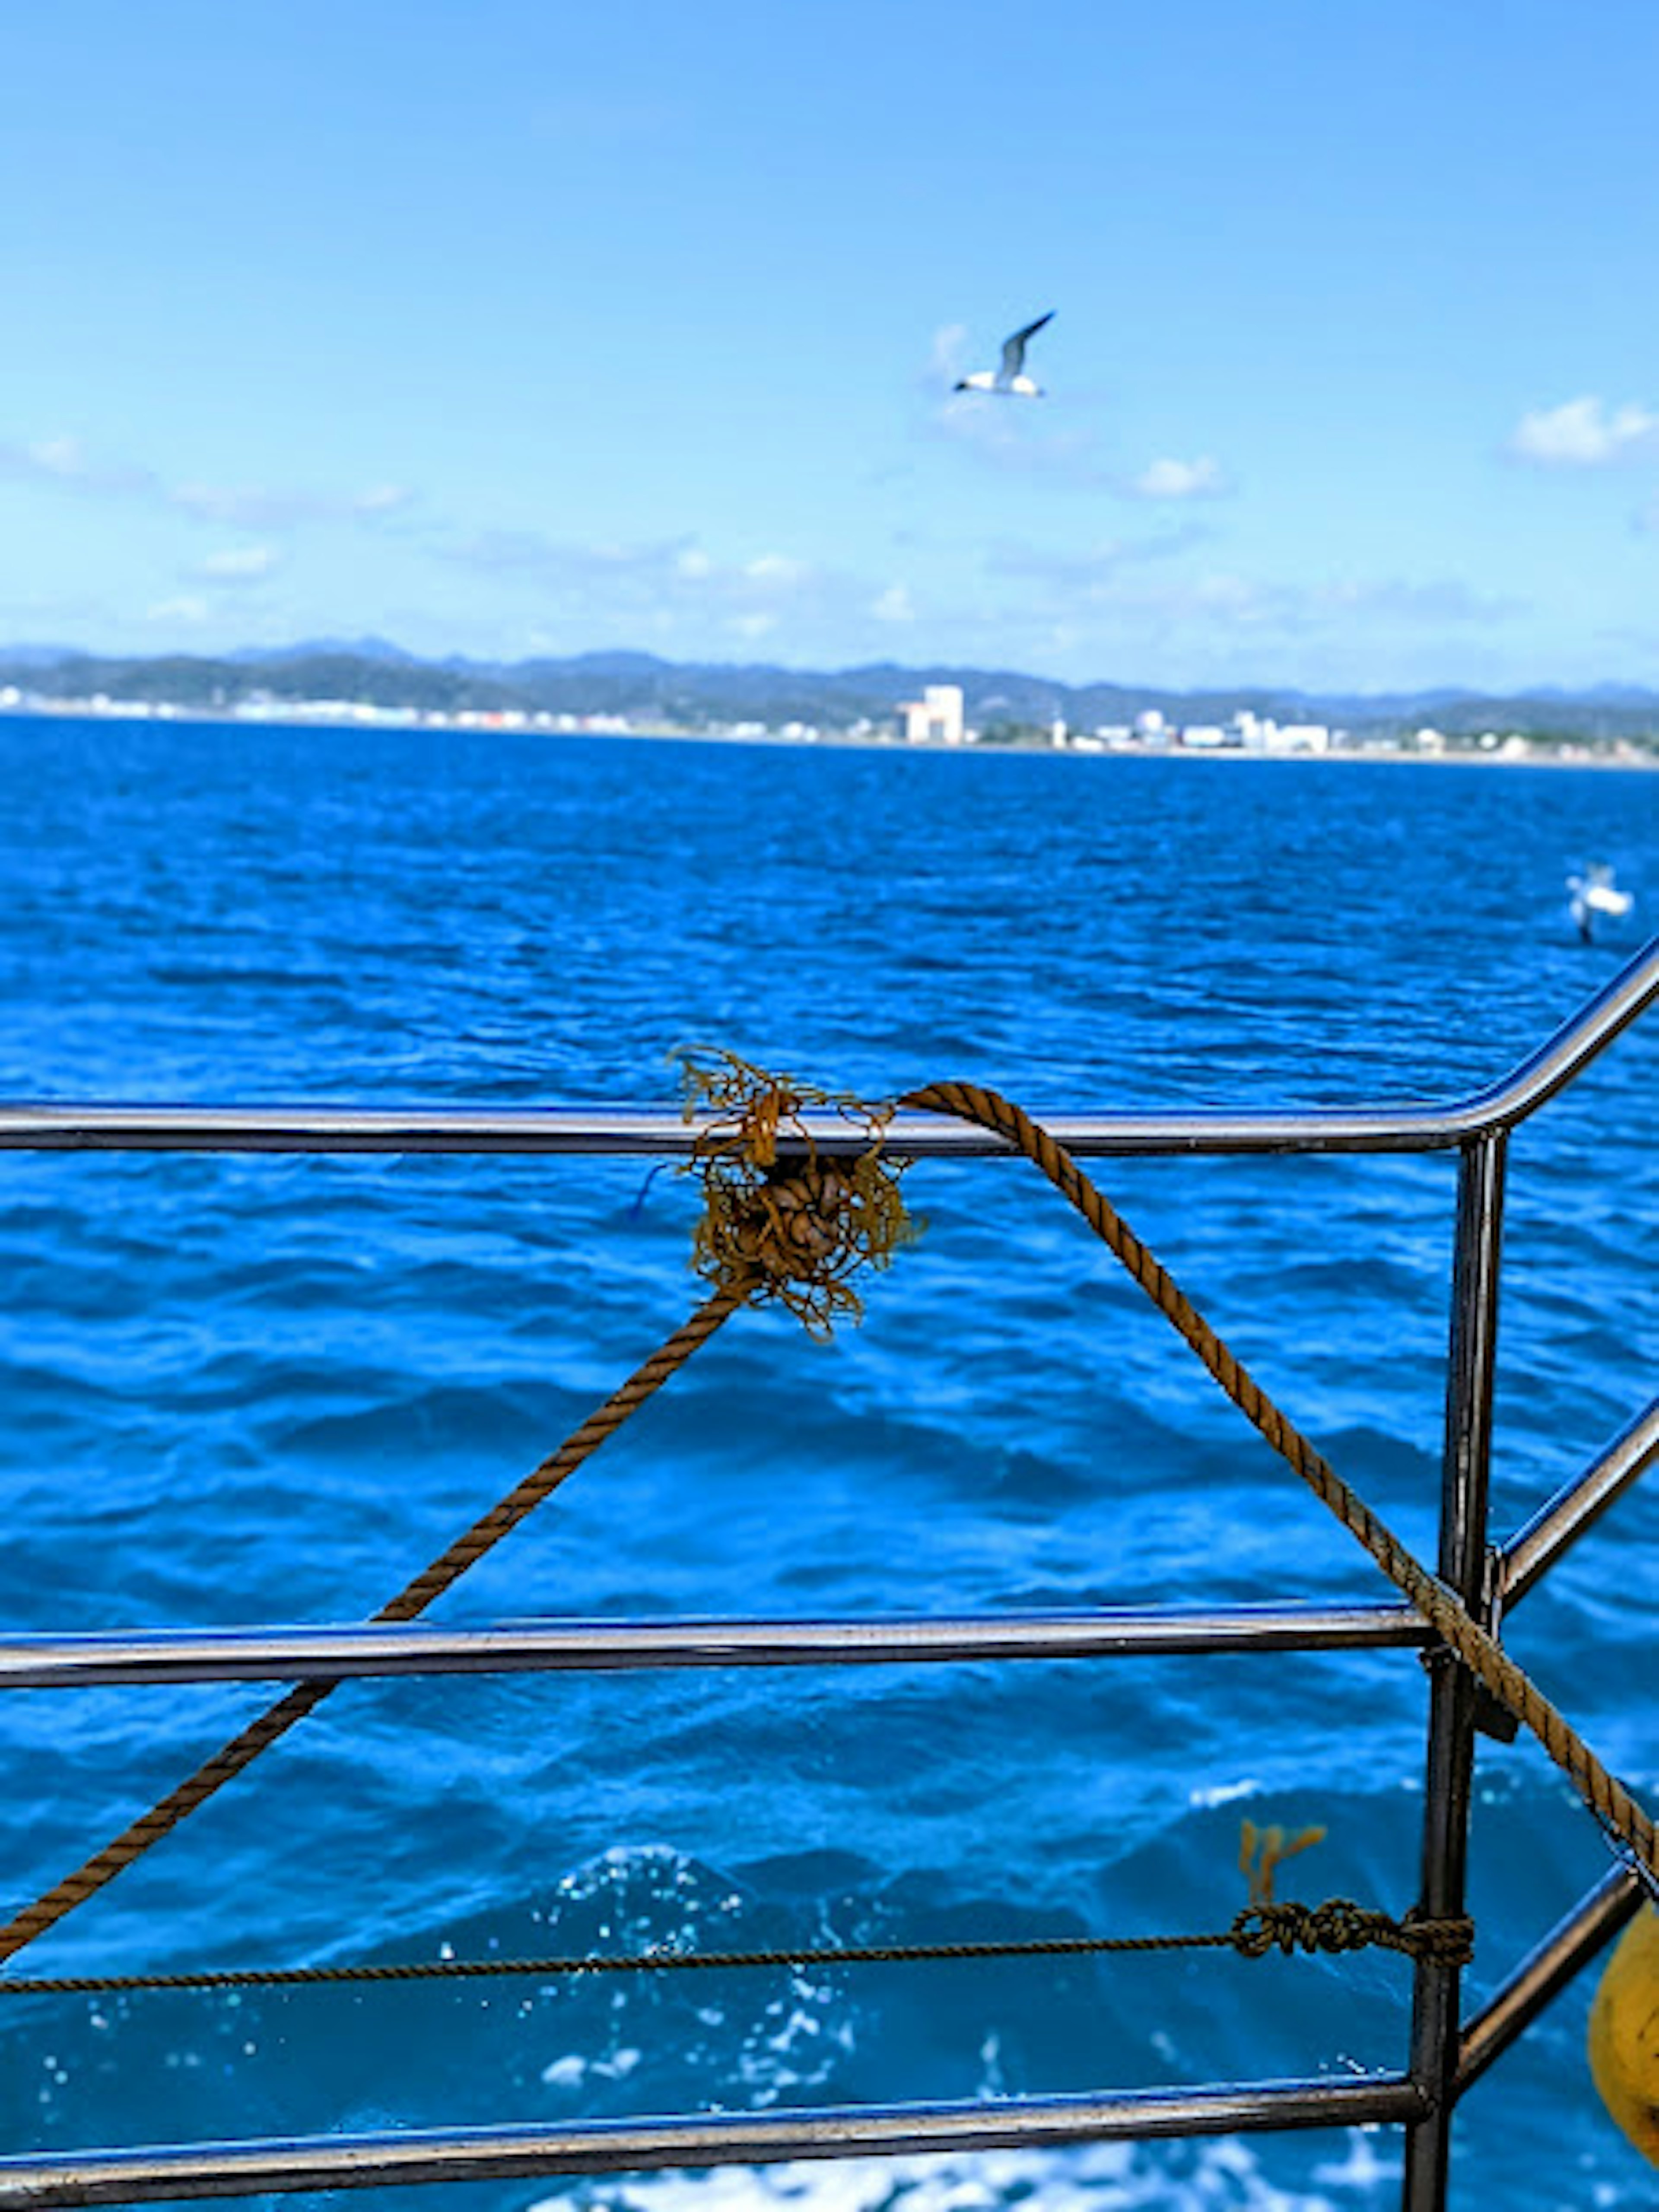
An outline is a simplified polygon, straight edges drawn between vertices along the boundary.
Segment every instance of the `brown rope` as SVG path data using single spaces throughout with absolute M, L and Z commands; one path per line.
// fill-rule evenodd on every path
M 632 1955 L 417 1961 L 279 1969 L 219 1969 L 173 1973 L 0 1978 L 0 1996 L 54 1996 L 493 1978 L 502 1977 L 775 1968 L 806 1969 L 842 1966 L 1183 1952 L 1231 1948 L 1244 1959 L 1257 1960 L 1271 1952 L 1345 1954 L 1374 1945 L 1413 1957 L 1455 1958 L 1461 1964 L 1473 1954 L 1473 1923 L 1462 1918 L 1432 1921 L 1408 1913 L 1402 1921 L 1338 1898 L 1314 1908 L 1294 1903 L 1258 1905 L 1241 1911 L 1227 1931 L 1123 1937 L 1085 1936 L 738 1953 L 653 1953 Z
M 1474 1923 L 1463 1916 L 1433 1920 L 1413 1908 L 1400 1921 L 1345 1899 L 1332 1899 L 1313 1909 L 1295 1902 L 1257 1904 L 1237 1917 L 1228 1938 L 1243 1956 L 1258 1959 L 1275 1948 L 1286 1956 L 1296 1951 L 1341 1954 L 1376 1945 L 1418 1959 L 1462 1966 L 1474 1955 Z
M 1202 1361 L 1221 1389 L 1270 1444 L 1354 1535 L 1468 1668 L 1536 1737 L 1601 1822 L 1627 1844 L 1652 1881 L 1659 1877 L 1659 1843 L 1653 1820 L 1497 1641 L 1476 1623 L 1454 1593 L 1417 1560 L 1263 1392 L 1162 1267 L 1061 1146 L 1020 1109 L 991 1090 L 947 1081 L 913 1091 L 898 1103 L 906 1108 L 954 1115 L 997 1133 L 1034 1164 L 1080 1213 Z
M 701 1347 L 746 1299 L 746 1287 L 737 1282 L 712 1294 L 567 1440 L 373 1616 L 379 1622 L 406 1622 L 420 1614 L 551 1494 Z M 340 1685 L 336 1681 L 302 1683 L 241 1730 L 195 1771 L 79 1867 L 0 1928 L 0 1961 L 13 1956 L 106 1886 L 319 1705 Z
M 834 1310 L 858 1309 L 843 1277 L 861 1259 L 882 1265 L 908 1225 L 896 1192 L 896 1164 L 878 1160 L 885 1113 L 865 1115 L 872 1148 L 853 1170 L 780 1167 L 777 1135 L 799 1125 L 801 1104 L 821 1098 L 726 1057 L 729 1071 L 700 1078 L 701 1087 L 736 1117 L 699 1142 L 712 1219 L 725 1191 L 732 1234 L 704 1252 L 718 1285 L 691 1316 L 574 1433 L 373 1616 L 379 1623 L 413 1620 L 536 1509 L 741 1306 L 755 1295 L 783 1296 L 817 1333 L 826 1332 Z M 946 1082 L 908 1094 L 902 1105 L 956 1115 L 995 1131 L 1036 1164 L 1089 1222 L 1262 1435 L 1346 1524 L 1465 1663 L 1533 1731 L 1608 1828 L 1626 1841 L 1652 1878 L 1659 1870 L 1653 1822 L 1446 1586 L 1422 1567 L 1273 1404 L 1065 1151 L 1017 1107 L 987 1089 Z M 10 1958 L 100 1890 L 323 1702 L 339 1684 L 325 1680 L 297 1686 L 75 1871 L 0 1928 L 0 1962 Z M 1346 1948 L 1359 1924 L 1396 1925 L 1337 1899 L 1310 1916 L 1307 1908 L 1256 1904 L 1224 1938 L 1066 1940 L 1060 1948 L 1186 1948 L 1214 1941 L 1267 1948 Z M 133 1980 L 4 1983 L 10 1990 L 221 1985 L 219 1979 Z M 294 1970 L 296 1978 L 393 1978 L 424 1969 Z M 998 1955 L 1000 1947 L 966 1946 L 867 1954 L 884 1957 Z M 568 1971 L 600 1971 L 600 1962 L 567 1962 Z M 649 1965 L 738 1962 L 674 1959 Z M 763 1963 L 785 1954 L 755 1954 L 743 1963 Z

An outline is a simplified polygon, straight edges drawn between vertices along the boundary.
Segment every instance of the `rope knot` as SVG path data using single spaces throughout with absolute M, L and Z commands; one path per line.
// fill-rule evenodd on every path
M 1368 1917 L 1349 1899 L 1331 1899 L 1316 1909 L 1294 1902 L 1265 1902 L 1248 1907 L 1237 1916 L 1231 1932 L 1234 1947 L 1243 1957 L 1259 1959 L 1275 1948 L 1287 1957 L 1297 1951 L 1340 1953 L 1363 1948 L 1370 1938 L 1358 1924 Z
M 1464 1915 L 1434 1920 L 1415 1905 L 1408 1910 L 1401 1923 L 1401 1944 L 1413 1957 L 1460 1967 L 1469 1964 L 1474 1954 L 1474 1923 L 1473 1918 Z
M 1297 1952 L 1342 1954 L 1376 1945 L 1420 1960 L 1462 1966 L 1474 1955 L 1474 1926 L 1468 1918 L 1431 1919 L 1414 1907 L 1400 1922 L 1383 1912 L 1361 1907 L 1352 1899 L 1336 1898 L 1313 1908 L 1296 1902 L 1256 1904 L 1239 1912 L 1232 1924 L 1228 1940 L 1243 1957 L 1259 1960 L 1275 1948 L 1286 1957 Z
M 918 1233 L 899 1192 L 902 1164 L 882 1157 L 882 1140 L 892 1110 L 765 1073 L 732 1054 L 681 1052 L 689 1119 L 702 1107 L 710 1114 L 688 1168 L 702 1180 L 705 1210 L 695 1233 L 692 1267 L 717 1288 L 784 1304 L 820 1340 L 829 1340 L 836 1317 L 861 1318 L 862 1302 L 850 1279 L 865 1264 L 884 1267 L 898 1246 Z M 823 1156 L 803 1117 L 814 1106 L 836 1112 L 863 1141 L 863 1149 L 848 1158 Z

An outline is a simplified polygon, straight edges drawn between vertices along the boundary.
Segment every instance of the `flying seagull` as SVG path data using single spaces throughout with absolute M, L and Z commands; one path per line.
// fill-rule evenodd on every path
M 1040 386 L 1023 372 L 1026 343 L 1054 318 L 1052 310 L 1010 336 L 1003 344 L 1000 366 L 995 371 L 987 370 L 975 371 L 955 384 L 954 390 L 983 392 L 1030 398 L 1042 396 Z
M 1633 894 L 1617 886 L 1613 868 L 1604 864 L 1591 864 L 1583 875 L 1569 875 L 1566 884 L 1571 895 L 1571 912 L 1581 939 L 1587 944 L 1593 941 L 1594 916 L 1601 913 L 1617 919 L 1628 914 L 1635 903 Z

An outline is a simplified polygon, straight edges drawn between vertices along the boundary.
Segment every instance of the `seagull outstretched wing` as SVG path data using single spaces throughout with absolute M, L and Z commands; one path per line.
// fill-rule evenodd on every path
M 1053 319 L 1054 311 L 1050 311 L 1006 338 L 1002 348 L 1000 375 L 1003 380 L 1010 380 L 1022 373 L 1026 343 Z

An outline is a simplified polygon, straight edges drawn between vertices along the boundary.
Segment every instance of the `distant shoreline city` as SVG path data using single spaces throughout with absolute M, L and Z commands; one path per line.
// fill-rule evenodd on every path
M 122 660 L 42 647 L 0 648 L 0 715 L 15 718 L 469 730 L 972 751 L 1242 758 L 1468 760 L 1522 764 L 1659 769 L 1659 694 L 1615 687 L 1503 698 L 1459 690 L 1340 699 L 1273 690 L 1172 693 L 1115 684 L 1070 685 L 1010 672 L 909 670 L 886 665 L 824 674 L 775 667 L 669 663 L 643 653 L 598 653 L 510 665 L 424 660 L 375 641 L 210 659 L 177 655 Z

